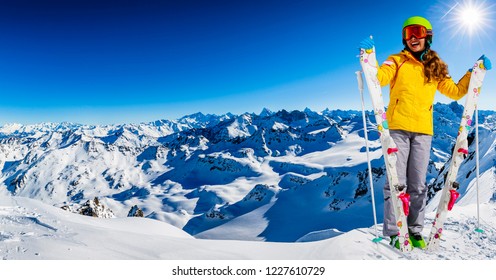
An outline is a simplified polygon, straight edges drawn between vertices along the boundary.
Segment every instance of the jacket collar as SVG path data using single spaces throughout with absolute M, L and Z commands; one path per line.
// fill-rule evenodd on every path
M 401 51 L 401 54 L 405 55 L 407 60 L 411 60 L 421 65 L 423 65 L 421 61 L 420 62 L 417 58 L 416 59 L 410 51 L 404 49 L 404 50 Z

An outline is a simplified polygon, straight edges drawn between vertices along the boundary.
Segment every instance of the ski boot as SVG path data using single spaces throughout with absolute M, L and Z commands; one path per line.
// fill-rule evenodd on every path
M 390 235 L 390 240 L 389 244 L 393 247 L 394 247 L 399 250 L 400 250 L 400 243 L 398 235 L 392 235 L 391 237 Z M 409 245 L 412 246 L 412 243 L 411 240 Z
M 424 249 L 426 248 L 426 244 L 425 241 L 422 236 L 421 233 L 410 233 L 410 239 L 412 246 L 416 248 Z

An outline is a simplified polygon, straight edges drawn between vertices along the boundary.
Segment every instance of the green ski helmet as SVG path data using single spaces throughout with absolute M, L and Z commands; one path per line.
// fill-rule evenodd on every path
M 402 32 L 403 44 L 406 45 L 406 42 L 404 36 L 405 32 L 405 28 L 412 25 L 419 25 L 425 27 L 427 31 L 426 41 L 429 46 L 432 44 L 433 33 L 431 24 L 426 18 L 419 16 L 414 16 L 409 18 L 403 23 Z

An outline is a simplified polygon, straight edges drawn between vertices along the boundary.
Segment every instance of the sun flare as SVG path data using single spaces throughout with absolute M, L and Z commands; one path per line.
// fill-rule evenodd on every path
M 489 1 L 485 0 L 453 0 L 443 1 L 445 2 L 440 4 L 439 12 L 443 13 L 439 20 L 441 20 L 443 29 L 449 31 L 450 39 L 455 39 L 460 42 L 468 42 L 471 44 L 475 42 L 481 43 L 484 40 L 495 40 L 493 35 L 495 26 L 495 11 L 496 3 L 493 2 L 494 0 Z
M 458 20 L 461 25 L 465 27 L 470 34 L 471 34 L 481 28 L 485 23 L 487 21 L 486 16 L 487 16 L 484 9 L 481 5 L 476 6 L 473 2 L 467 2 L 459 7 L 458 14 Z

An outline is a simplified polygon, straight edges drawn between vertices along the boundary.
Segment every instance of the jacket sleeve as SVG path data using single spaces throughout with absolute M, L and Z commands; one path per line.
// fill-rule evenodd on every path
M 460 79 L 458 83 L 454 82 L 451 77 L 449 77 L 440 82 L 437 87 L 438 91 L 450 98 L 455 100 L 459 100 L 460 99 L 467 93 L 470 80 L 471 74 L 468 70 L 467 73 Z
M 395 77 L 397 69 L 397 64 L 393 56 L 389 56 L 387 60 L 383 62 L 383 63 L 378 69 L 377 77 L 382 87 L 388 85 L 386 84 L 390 84 L 394 77 Z

